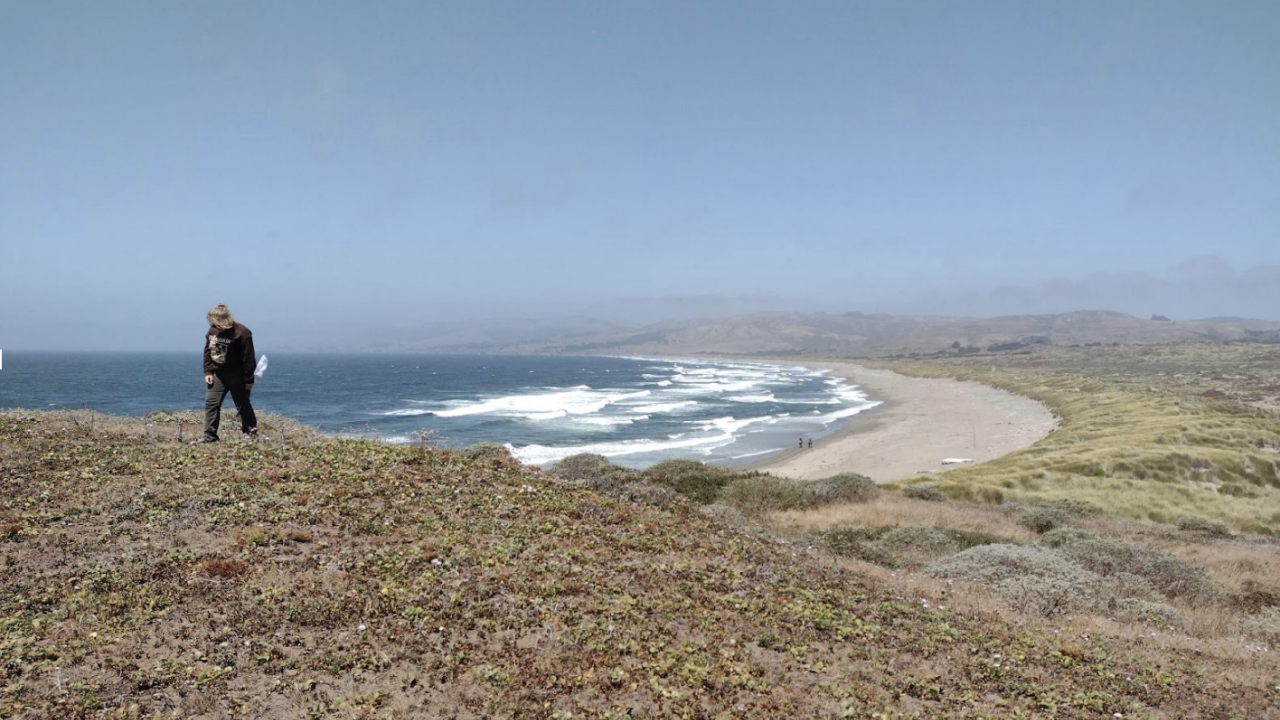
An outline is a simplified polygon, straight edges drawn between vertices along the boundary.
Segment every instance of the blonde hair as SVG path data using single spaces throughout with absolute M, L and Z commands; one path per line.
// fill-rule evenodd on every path
M 210 326 L 225 330 L 234 326 L 235 322 L 234 317 L 225 304 L 220 303 L 208 311 L 207 318 Z

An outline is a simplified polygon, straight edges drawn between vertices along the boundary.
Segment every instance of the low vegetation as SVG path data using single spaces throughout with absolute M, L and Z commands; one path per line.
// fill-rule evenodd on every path
M 946 357 L 910 362 L 868 362 L 911 375 L 974 380 L 1042 401 L 1060 418 L 1060 428 L 1032 447 L 997 460 L 907 484 L 902 493 L 945 493 L 951 499 L 967 502 L 1042 506 L 1061 501 L 1084 503 L 1118 517 L 1181 525 L 1190 530 L 1280 535 L 1280 351 L 1271 345 L 1182 344 L 1165 346 L 1063 347 L 1038 346 L 1015 352 Z M 918 483 L 928 490 L 911 490 Z
M 520 465 L 493 447 L 455 451 L 354 439 L 319 439 L 281 424 L 263 440 L 196 447 L 177 440 L 175 423 L 76 414 L 0 412 L 0 550 L 7 572 L 0 598 L 0 716 L 20 718 L 725 717 L 1265 717 L 1280 701 L 1272 650 L 1227 652 L 1209 643 L 1191 653 L 1187 636 L 1153 635 L 1140 647 L 1127 635 L 1031 622 L 1005 608 L 966 602 L 961 586 L 843 558 L 818 543 L 822 531 L 795 519 L 866 512 L 893 527 L 875 536 L 884 555 L 937 564 L 995 539 L 1044 552 L 1065 553 L 1028 529 L 993 507 L 970 528 L 942 529 L 936 521 L 959 505 L 871 493 L 858 478 L 837 478 L 815 490 L 687 465 L 646 473 L 620 469 L 597 457 L 577 456 L 546 472 Z M 1209 579 L 1255 623 L 1258 648 L 1275 636 L 1273 583 L 1231 588 Z M 1233 550 L 1237 562 L 1275 571 L 1246 551 L 1240 538 L 1169 529 L 1182 540 Z M 1117 605 L 1115 617 L 1162 616 L 1158 598 Z M 1109 537 L 1094 516 L 1070 516 L 1095 538 Z M 904 503 L 922 509 L 911 524 L 890 510 Z M 777 523 L 769 528 L 741 521 L 751 515 Z
M 487 443 L 451 452 L 423 442 L 400 448 L 361 438 L 326 439 L 284 418 L 262 418 L 264 440 L 192 447 L 200 426 L 194 414 L 157 413 L 134 421 L 85 413 L 0 412 L 0 551 L 7 573 L 0 594 L 0 718 L 802 717 L 1266 718 L 1280 706 L 1280 539 L 1280 421 L 1267 395 L 1280 371 L 1265 346 L 1035 348 L 992 354 L 970 353 L 894 367 L 904 372 L 973 379 L 1038 398 L 1060 415 L 1062 427 L 1035 447 L 993 462 L 884 488 L 854 473 L 804 483 L 681 460 L 632 471 L 597 455 L 575 455 L 544 471 L 518 464 L 504 447 Z

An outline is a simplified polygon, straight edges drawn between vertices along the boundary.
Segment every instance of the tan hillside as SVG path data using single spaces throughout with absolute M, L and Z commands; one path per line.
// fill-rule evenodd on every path
M 1029 315 L 988 318 L 847 314 L 764 313 L 727 318 L 657 324 L 643 328 L 593 335 L 580 334 L 570 339 L 504 346 L 507 351 L 574 353 L 620 353 L 665 355 L 730 353 L 735 354 L 777 353 L 867 355 L 930 353 L 953 346 L 981 349 L 1008 343 L 1071 345 L 1123 343 L 1210 342 L 1245 340 L 1276 340 L 1280 324 L 1236 319 L 1195 322 L 1178 322 L 1139 318 L 1109 311 L 1082 311 L 1056 315 Z

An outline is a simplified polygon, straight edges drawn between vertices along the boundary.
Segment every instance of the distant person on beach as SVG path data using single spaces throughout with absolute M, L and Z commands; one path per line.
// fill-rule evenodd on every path
M 802 436 L 798 441 L 798 445 L 799 449 L 804 449 L 804 440 Z
M 808 441 L 807 446 L 810 450 L 812 447 L 812 440 L 811 438 Z
M 198 443 L 219 442 L 218 433 L 222 403 L 229 392 L 239 413 L 242 433 L 245 439 L 257 439 L 256 415 L 250 401 L 250 395 L 255 379 L 253 375 L 256 361 L 251 330 L 237 322 L 225 304 L 219 303 L 207 313 L 207 320 L 210 326 L 206 334 L 203 355 L 204 380 L 206 385 L 205 431 Z

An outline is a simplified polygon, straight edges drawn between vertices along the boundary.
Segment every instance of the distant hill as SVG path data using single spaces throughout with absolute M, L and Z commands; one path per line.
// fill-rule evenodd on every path
M 957 350 L 966 352 L 1012 349 L 1026 345 L 1146 344 L 1176 342 L 1249 342 L 1280 343 L 1280 323 L 1238 318 L 1217 318 L 1174 323 L 1161 315 L 1146 319 L 1109 311 L 1081 311 L 1051 315 L 1021 315 L 987 318 L 911 315 L 764 312 L 738 316 L 661 322 L 642 326 L 628 326 L 587 317 L 549 318 L 506 318 L 433 322 L 407 327 L 372 324 L 332 336 L 303 335 L 281 339 L 276 343 L 287 350 L 472 353 L 690 355 L 703 354 L 831 354 L 877 356 Z
M 985 318 L 865 314 L 854 312 L 839 314 L 815 313 L 761 313 L 734 317 L 662 323 L 637 328 L 615 329 L 596 334 L 580 332 L 571 337 L 548 338 L 537 343 L 512 343 L 493 349 L 504 352 L 583 354 L 769 354 L 774 353 L 876 355 L 927 353 L 949 348 L 971 351 L 1014 348 L 1022 345 L 1145 344 L 1175 342 L 1218 342 L 1241 341 L 1273 342 L 1280 337 L 1280 323 L 1234 318 L 1216 318 L 1208 321 L 1176 322 L 1160 319 L 1146 319 L 1109 311 L 1079 311 L 1052 315 L 1022 315 Z

